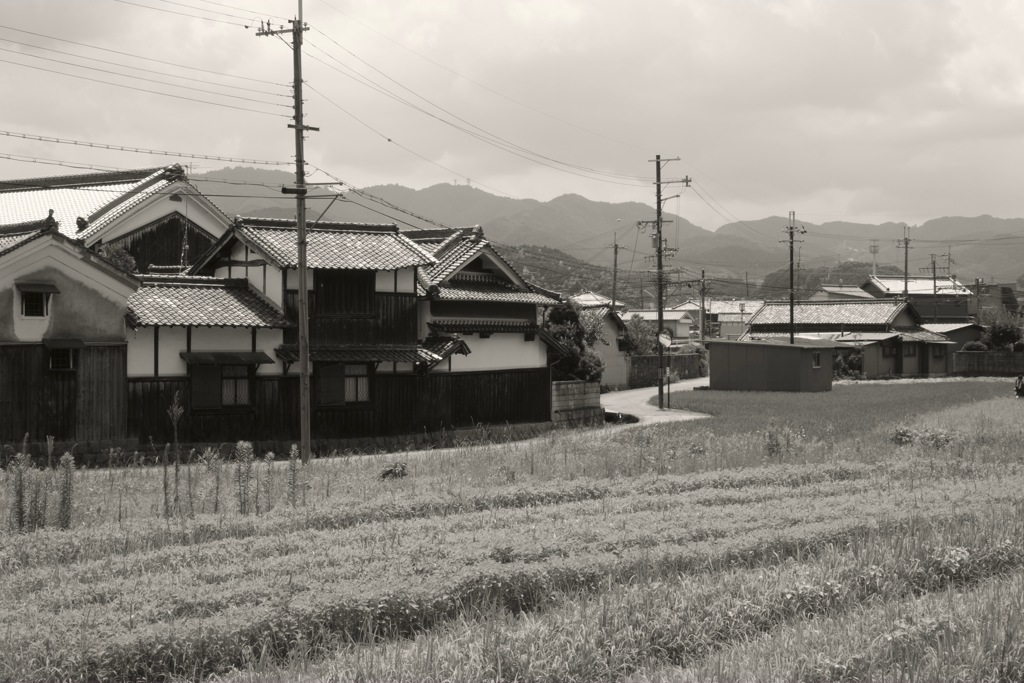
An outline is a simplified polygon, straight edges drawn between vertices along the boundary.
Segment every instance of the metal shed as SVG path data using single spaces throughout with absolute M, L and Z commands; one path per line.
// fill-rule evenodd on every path
M 797 339 L 793 345 L 787 340 L 739 341 L 713 340 L 709 342 L 710 388 L 718 390 L 813 392 L 830 391 L 832 387 L 833 357 L 834 349 L 846 345 L 836 342 L 813 339 Z

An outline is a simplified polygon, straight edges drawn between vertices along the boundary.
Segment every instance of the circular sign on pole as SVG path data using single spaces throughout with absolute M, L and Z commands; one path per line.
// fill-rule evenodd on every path
M 666 332 L 661 332 L 658 337 L 658 342 L 663 346 L 667 348 L 671 345 L 671 336 Z

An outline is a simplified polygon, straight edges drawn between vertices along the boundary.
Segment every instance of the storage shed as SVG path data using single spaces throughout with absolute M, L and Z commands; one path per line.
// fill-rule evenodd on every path
M 749 341 L 712 340 L 708 342 L 710 367 L 710 388 L 716 390 L 812 392 L 830 391 L 832 387 L 832 362 L 834 349 L 845 344 L 823 340 L 797 338 L 794 344 L 790 344 L 788 339 Z

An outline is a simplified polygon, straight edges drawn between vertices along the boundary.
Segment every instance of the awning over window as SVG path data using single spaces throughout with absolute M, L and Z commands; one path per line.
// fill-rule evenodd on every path
M 42 342 L 45 347 L 49 349 L 78 349 L 84 347 L 84 342 L 79 339 L 43 339 Z
M 275 362 L 267 353 L 259 352 L 181 352 L 180 356 L 187 364 L 194 365 L 244 365 L 271 364 Z
M 438 355 L 424 348 L 412 346 L 394 346 L 382 345 L 370 347 L 352 347 L 320 348 L 310 349 L 310 361 L 315 362 L 339 362 L 360 363 L 393 362 L 411 363 L 422 362 L 435 362 L 441 360 Z M 293 363 L 299 361 L 299 353 L 297 349 L 291 346 L 280 346 L 275 351 L 276 355 L 287 363 Z
M 57 294 L 61 292 L 55 285 L 47 283 L 15 282 L 15 286 L 20 292 L 51 293 Z

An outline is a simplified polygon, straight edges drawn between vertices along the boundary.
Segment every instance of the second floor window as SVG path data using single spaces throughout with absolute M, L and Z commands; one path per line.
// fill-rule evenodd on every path
M 55 286 L 48 284 L 24 283 L 15 283 L 20 295 L 20 312 L 22 317 L 31 318 L 47 318 L 50 314 L 49 308 L 52 294 L 56 294 L 60 292 Z

